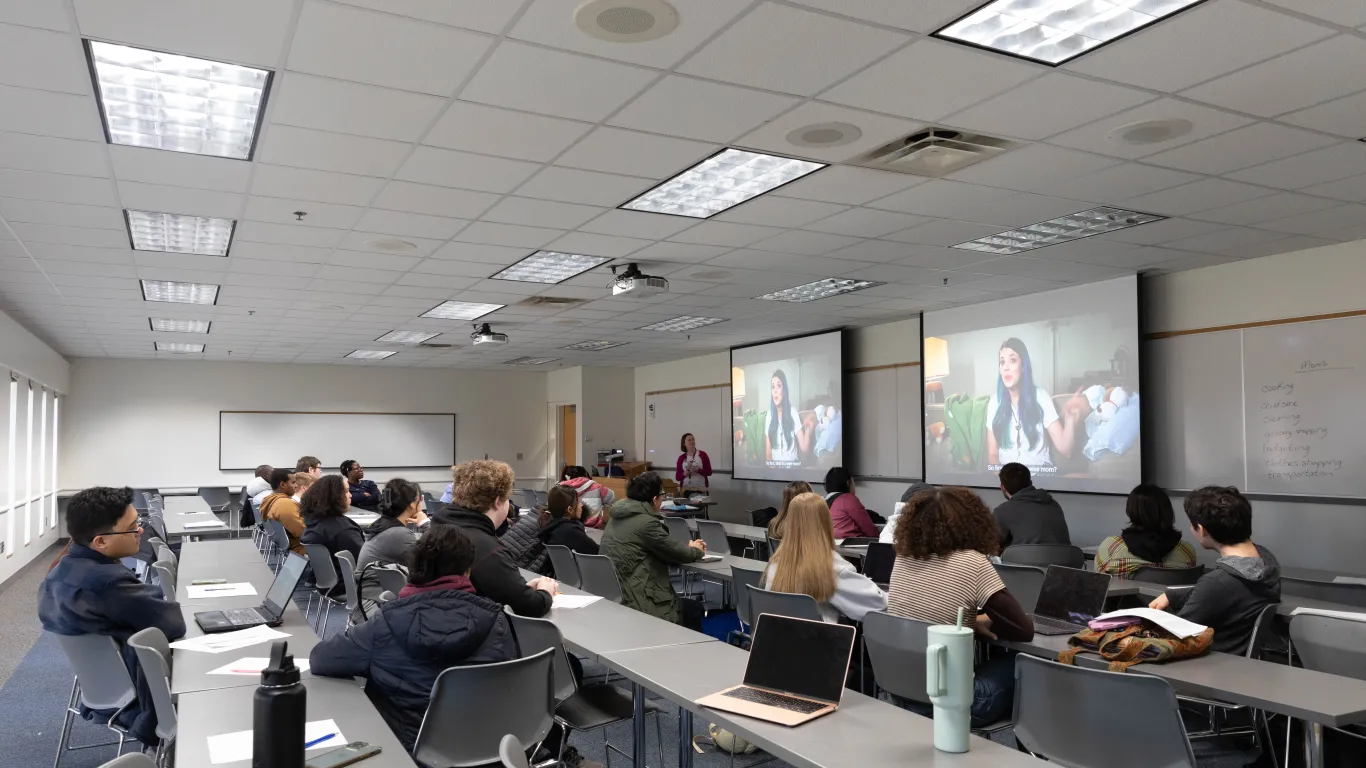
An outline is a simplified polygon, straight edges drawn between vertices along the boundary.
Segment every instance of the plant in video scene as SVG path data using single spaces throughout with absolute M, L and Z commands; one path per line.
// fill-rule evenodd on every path
M 757 463 L 763 460 L 764 446 L 763 438 L 764 434 L 765 413 L 752 409 L 745 412 L 743 416 L 742 436 L 746 459 L 750 463 Z

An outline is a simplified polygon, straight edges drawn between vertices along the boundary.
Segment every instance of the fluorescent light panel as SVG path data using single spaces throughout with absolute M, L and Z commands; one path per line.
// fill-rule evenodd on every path
M 433 332 L 433 333 L 413 331 L 394 330 L 389 332 L 378 338 L 374 341 L 381 342 L 407 344 L 419 344 L 429 340 L 441 334 Z
M 216 218 L 132 210 L 125 210 L 125 216 L 134 250 L 182 253 L 215 256 L 227 256 L 236 222 L 230 219 Z
M 536 357 L 520 357 L 511 360 L 505 361 L 505 365 L 541 365 L 560 360 L 558 358 Z
M 199 320 L 188 320 L 165 318 L 149 318 L 150 327 L 152 331 L 167 332 L 194 333 L 206 334 L 210 332 L 211 322 Z
M 755 297 L 758 299 L 802 303 L 849 293 L 882 284 L 878 282 L 835 278 L 829 278 Z
M 90 40 L 87 44 L 99 102 L 110 143 L 248 160 L 252 157 L 258 123 L 270 79 L 270 71 Z
M 938 37 L 969 44 L 1052 65 L 1060 64 L 1204 0 L 994 0 L 933 34 Z
M 393 351 L 357 350 L 345 355 L 346 358 L 355 359 L 376 360 L 385 359 L 398 353 Z
M 1098 207 L 1092 209 L 1042 222 L 1018 229 L 1006 231 L 951 246 L 960 249 L 971 250 L 1000 255 L 1010 255 L 1154 222 L 1162 220 L 1168 217 L 1108 207 Z
M 599 351 L 628 344 L 630 342 L 617 342 L 606 340 L 590 340 L 574 343 L 561 348 L 561 349 L 584 351 Z
M 492 276 L 492 279 L 550 284 L 559 283 L 606 263 L 609 259 L 601 257 L 549 251 L 537 251 Z
M 144 299 L 148 301 L 213 305 L 219 290 L 219 285 L 143 279 L 141 283 Z
M 661 321 L 638 328 L 637 330 L 647 330 L 673 332 L 683 332 L 725 321 L 721 318 L 685 316 L 680 316 L 667 320 Z
M 621 206 L 624 209 L 700 218 L 707 218 L 823 168 L 825 164 L 728 148 Z
M 156 351 L 162 352 L 185 353 L 202 353 L 205 348 L 205 344 L 193 343 L 163 342 L 158 341 L 154 343 Z
M 459 320 L 474 320 L 502 308 L 507 305 L 463 302 L 451 300 L 443 303 L 425 313 L 420 317 L 429 318 Z

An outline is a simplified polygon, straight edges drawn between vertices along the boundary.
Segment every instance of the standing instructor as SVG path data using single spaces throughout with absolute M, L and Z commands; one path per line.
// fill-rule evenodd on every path
M 712 471 L 708 455 L 703 451 L 699 451 L 696 447 L 696 441 L 693 433 L 685 433 L 680 440 L 680 454 L 676 462 L 676 468 L 675 479 L 681 488 L 709 488 L 709 481 Z

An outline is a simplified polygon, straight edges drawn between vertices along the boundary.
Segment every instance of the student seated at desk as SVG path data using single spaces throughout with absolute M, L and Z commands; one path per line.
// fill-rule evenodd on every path
M 259 509 L 260 501 L 271 492 L 272 488 L 269 479 L 274 467 L 270 465 L 261 465 L 256 468 L 253 478 L 244 487 L 245 494 L 251 501 L 254 509 Z
M 45 631 L 67 636 L 94 634 L 112 637 L 119 645 L 125 666 L 136 684 L 137 700 L 122 711 L 117 721 L 146 746 L 159 743 L 155 731 L 157 722 L 150 692 L 133 649 L 126 644 L 129 637 L 152 626 L 161 630 L 171 641 L 184 636 L 186 628 L 178 603 L 164 600 L 160 588 L 143 582 L 119 560 L 137 554 L 141 530 L 131 488 L 92 487 L 75 494 L 68 503 L 65 523 L 72 543 L 42 581 L 38 597 L 38 616 Z M 103 723 L 115 713 L 103 712 Z M 90 712 L 81 713 L 96 720 Z
M 477 555 L 470 577 L 478 594 L 510 607 L 519 615 L 537 618 L 549 613 L 557 587 L 554 579 L 543 577 L 526 582 L 496 532 L 507 522 L 515 478 L 510 466 L 500 461 L 478 460 L 457 466 L 454 471 L 452 503 L 432 515 L 433 524 L 453 525 L 461 529 L 474 545 Z
M 1180 617 L 1215 629 L 1211 650 L 1240 655 L 1244 654 L 1260 614 L 1265 607 L 1280 602 L 1280 582 L 1279 563 L 1268 549 L 1251 541 L 1252 511 L 1250 503 L 1235 487 L 1206 486 L 1193 492 L 1186 498 L 1184 506 L 1194 536 L 1203 548 L 1217 551 L 1220 556 L 1214 568 L 1205 573 L 1192 589 L 1169 590 L 1151 602 L 1149 608 L 1175 611 Z
M 825 499 L 829 505 L 836 538 L 866 537 L 875 539 L 879 533 L 868 512 L 854 493 L 854 483 L 851 474 L 844 467 L 833 467 L 827 472 L 824 482 L 826 493 Z
M 1033 622 L 1001 580 L 988 557 L 997 553 L 999 534 L 991 512 L 973 491 L 960 487 L 946 487 L 912 496 L 897 527 L 894 545 L 897 554 L 891 577 L 888 613 L 933 624 L 955 624 L 960 607 L 976 633 L 988 638 L 1024 642 L 1033 639 Z M 996 655 L 976 667 L 971 718 L 974 727 L 982 727 L 1009 715 L 1013 704 L 1014 658 L 1009 655 Z
M 364 480 L 364 470 L 361 464 L 355 460 L 345 460 L 340 466 L 340 472 L 347 480 L 351 506 L 363 510 L 372 512 L 377 509 L 379 501 L 379 488 L 373 480 Z
M 623 597 L 622 604 L 647 614 L 673 622 L 700 632 L 704 610 L 701 601 L 689 598 L 680 600 L 673 590 L 668 571 L 670 566 L 698 561 L 704 556 L 706 547 L 702 540 L 693 540 L 686 545 L 672 539 L 659 514 L 664 498 L 662 481 L 654 471 L 647 471 L 631 479 L 627 487 L 627 499 L 614 503 L 601 543 L 601 552 L 613 561 Z
M 784 490 L 780 507 L 777 514 L 769 524 L 767 535 L 775 539 L 781 539 L 782 537 L 790 507 L 791 501 L 799 495 L 812 492 L 812 486 L 804 481 L 795 481 L 788 484 Z
M 311 487 L 318 477 L 309 473 L 296 472 L 291 478 L 294 489 L 293 498 L 295 502 L 300 502 L 304 493 Z
M 934 486 L 924 482 L 914 482 L 905 491 L 896 505 L 879 535 L 879 542 L 890 544 L 894 543 L 895 528 L 902 512 L 911 498 L 920 493 L 935 491 Z
M 420 529 L 428 524 L 429 520 L 422 508 L 424 502 L 419 485 L 400 478 L 395 478 L 388 481 L 381 492 L 378 509 L 379 517 L 363 530 L 367 538 L 356 561 L 357 573 L 372 563 L 387 564 L 406 564 L 408 553 L 420 536 Z
M 1071 544 L 1070 536 L 1063 510 L 1048 492 L 1034 487 L 1030 470 L 1024 464 L 1010 463 L 1002 467 L 999 473 L 1000 486 L 1006 501 L 997 507 L 994 513 L 999 532 L 1001 549 L 1018 544 Z
M 1096 571 L 1124 578 L 1130 577 L 1137 568 L 1145 566 L 1165 568 L 1189 568 L 1197 564 L 1194 548 L 1182 540 L 1181 533 L 1175 528 L 1173 508 L 1166 492 L 1158 486 L 1141 483 L 1131 491 L 1126 502 L 1126 511 L 1130 524 L 1117 536 L 1109 536 L 1100 543 L 1095 556 Z
M 265 496 L 260 506 L 260 510 L 263 520 L 275 520 L 281 523 L 286 530 L 290 550 L 298 554 L 306 556 L 306 552 L 300 542 L 305 526 L 300 510 L 299 504 L 293 497 L 295 490 L 293 483 L 294 474 L 283 468 L 272 469 L 270 480 L 272 492 Z
M 307 455 L 300 458 L 296 463 L 295 474 L 305 474 L 315 478 L 322 476 L 321 461 L 317 458 L 311 455 Z
M 867 613 L 886 610 L 887 595 L 867 577 L 860 573 L 836 551 L 829 508 L 821 497 L 813 493 L 803 493 L 789 503 L 782 544 L 773 555 L 761 578 L 762 588 L 778 592 L 807 594 L 815 599 L 826 622 L 838 623 L 841 616 L 859 622 Z
M 350 496 L 345 478 L 338 475 L 328 475 L 318 479 L 303 497 L 299 508 L 306 527 L 299 541 L 303 545 L 323 545 L 334 559 L 334 568 L 339 566 L 335 558 L 335 553 L 346 550 L 357 560 L 364 542 L 364 535 L 359 525 L 345 515 L 350 509 Z M 344 583 L 341 578 L 329 594 L 335 598 L 345 594 Z
M 588 536 L 581 518 L 584 510 L 584 506 L 578 495 L 573 489 L 563 485 L 556 485 L 549 490 L 547 508 L 539 514 L 538 521 L 539 529 L 536 535 L 545 546 L 558 545 L 567 547 L 574 552 L 592 555 L 599 554 L 599 544 Z
M 609 509 L 616 502 L 615 492 L 592 479 L 587 469 L 581 466 L 570 466 L 565 468 L 564 474 L 559 484 L 576 491 L 586 510 L 584 521 L 586 527 L 602 528 L 605 524 L 602 511 Z

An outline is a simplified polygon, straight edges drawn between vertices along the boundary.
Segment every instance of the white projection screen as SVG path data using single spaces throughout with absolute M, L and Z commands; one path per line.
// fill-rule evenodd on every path
M 456 415 L 451 413 L 351 413 L 242 411 L 220 411 L 220 470 L 253 470 L 261 464 L 292 467 L 302 455 L 318 456 L 326 471 L 335 472 L 343 460 L 354 459 L 367 468 L 424 468 L 449 467 L 455 463 L 456 441 Z
M 828 469 L 843 464 L 843 356 L 842 332 L 834 331 L 731 350 L 732 400 L 733 477 L 740 479 L 822 482 Z
M 924 314 L 922 368 L 925 392 L 925 476 L 929 483 L 997 487 L 1000 466 L 1014 462 L 1028 466 L 1037 487 L 1049 490 L 1127 494 L 1141 479 L 1139 336 L 1137 276 L 1123 278 Z

